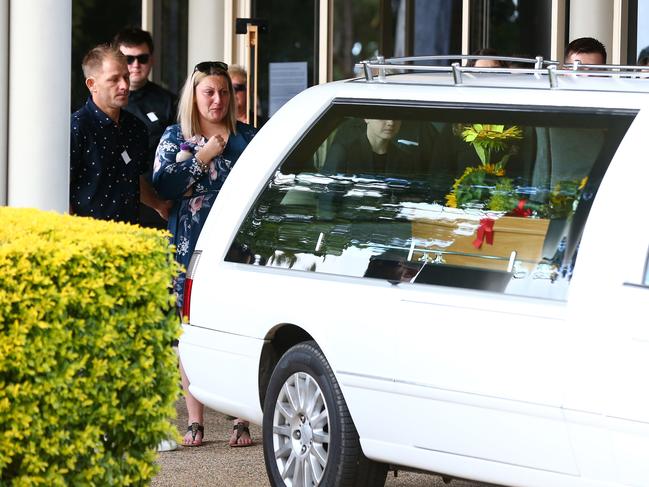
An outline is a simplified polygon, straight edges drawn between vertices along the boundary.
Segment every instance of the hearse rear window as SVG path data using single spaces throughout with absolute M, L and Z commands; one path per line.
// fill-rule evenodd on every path
M 629 113 L 548 108 L 523 110 L 515 107 L 382 106 L 337 103 L 317 122 L 283 162 L 256 201 L 235 237 L 226 260 L 263 266 L 415 284 L 440 285 L 559 300 L 565 299 L 579 246 L 580 237 L 599 184 L 634 115 Z

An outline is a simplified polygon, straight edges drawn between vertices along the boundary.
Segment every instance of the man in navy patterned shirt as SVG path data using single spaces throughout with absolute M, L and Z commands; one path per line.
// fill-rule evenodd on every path
M 102 219 L 138 223 L 140 201 L 155 209 L 163 218 L 167 218 L 171 203 L 159 198 L 145 177 L 147 166 L 146 158 L 148 138 L 146 126 L 133 115 L 122 109 L 128 103 L 129 85 L 129 73 L 125 57 L 120 51 L 105 45 L 94 47 L 84 58 L 82 66 L 90 96 L 85 105 L 72 115 L 71 129 L 70 190 L 70 211 L 74 214 Z

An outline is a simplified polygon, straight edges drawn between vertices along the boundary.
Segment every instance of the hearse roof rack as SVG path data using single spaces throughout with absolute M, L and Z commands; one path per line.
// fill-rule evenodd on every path
M 451 73 L 455 85 L 463 85 L 463 73 L 516 74 L 531 74 L 543 76 L 547 76 L 550 88 L 559 88 L 559 75 L 573 75 L 579 70 L 579 76 L 594 77 L 649 78 L 648 66 L 613 65 L 587 65 L 576 61 L 572 64 L 564 64 L 562 68 L 558 61 L 550 60 L 544 60 L 542 56 L 532 58 L 484 55 L 434 55 L 432 56 L 419 56 L 388 58 L 378 56 L 374 59 L 362 61 L 354 66 L 363 70 L 366 82 L 387 82 L 386 71 L 398 70 L 404 72 L 444 72 Z M 462 66 L 461 61 L 493 60 L 508 64 L 514 63 L 517 67 L 486 67 Z M 450 65 L 441 65 L 423 64 L 432 62 L 450 62 Z M 374 74 L 374 69 L 378 71 L 377 75 Z M 529 63 L 530 67 L 523 67 Z

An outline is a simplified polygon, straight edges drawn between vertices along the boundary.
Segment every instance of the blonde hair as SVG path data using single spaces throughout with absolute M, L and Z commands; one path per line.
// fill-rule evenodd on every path
M 245 69 L 241 66 L 237 65 L 230 65 L 228 69 L 228 73 L 231 78 L 235 76 L 238 76 L 244 78 L 244 81 L 247 77 L 247 73 Z
M 101 44 L 90 50 L 84 57 L 82 61 L 82 70 L 86 79 L 96 75 L 99 70 L 101 70 L 104 60 L 109 59 L 113 59 L 126 67 L 127 64 L 125 55 L 118 49 L 108 44 Z
M 236 103 L 231 80 L 227 72 L 221 69 L 215 68 L 211 68 L 208 73 L 196 70 L 187 78 L 182 91 L 178 106 L 178 120 L 183 136 L 186 140 L 196 135 L 200 135 L 200 122 L 199 115 L 196 105 L 195 87 L 207 76 L 221 76 L 225 78 L 230 96 L 228 107 L 228 111 L 225 117 L 226 126 L 231 133 L 236 134 Z

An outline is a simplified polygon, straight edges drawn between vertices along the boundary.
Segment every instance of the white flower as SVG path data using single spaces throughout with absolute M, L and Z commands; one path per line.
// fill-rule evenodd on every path
M 178 243 L 176 251 L 178 255 L 185 255 L 188 253 L 189 249 L 189 240 L 185 237 L 181 237 Z
M 166 152 L 174 152 L 174 153 L 179 151 L 179 149 L 178 145 L 172 142 L 167 140 L 164 140 L 160 142 L 160 149 L 161 149 Z

